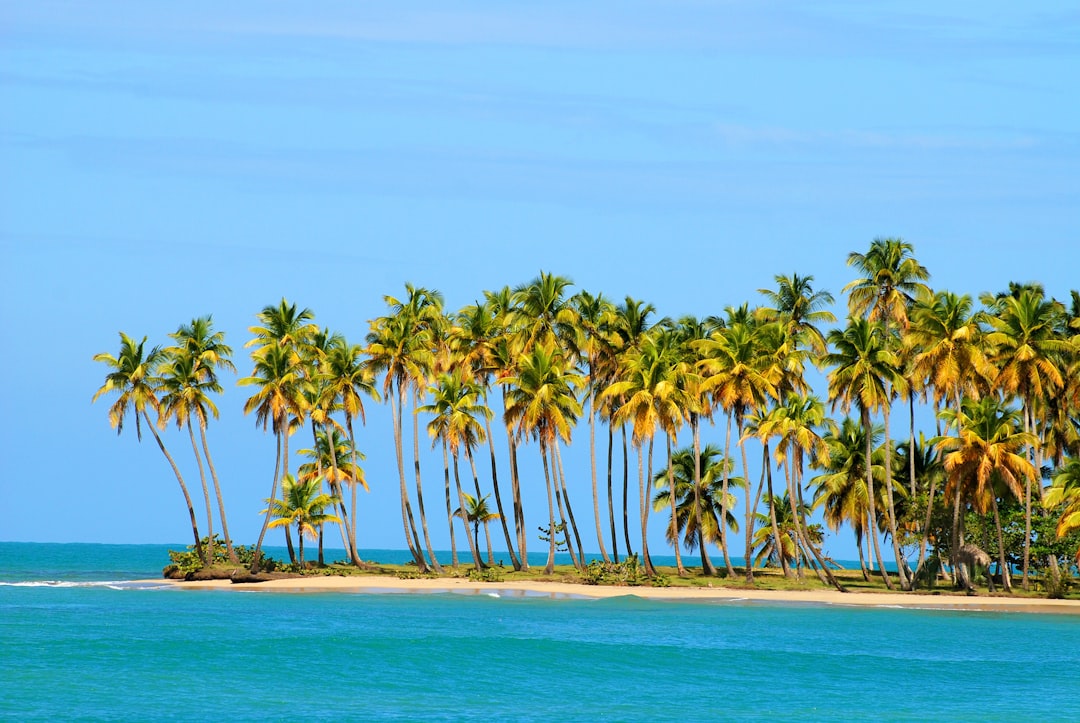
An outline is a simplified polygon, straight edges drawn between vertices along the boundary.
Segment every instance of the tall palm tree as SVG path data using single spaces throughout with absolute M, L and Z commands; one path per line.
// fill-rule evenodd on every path
M 325 384 L 324 393 L 334 399 L 344 415 L 351 457 L 352 470 L 359 470 L 358 459 L 361 455 L 357 448 L 353 421 L 358 417 L 363 425 L 367 422 L 362 398 L 368 397 L 378 402 L 380 398 L 374 382 L 374 375 L 364 360 L 362 346 L 348 343 L 343 337 L 329 348 L 322 374 Z M 349 547 L 354 555 L 353 563 L 359 565 L 356 525 L 357 484 L 350 484 L 349 528 L 348 533 Z M 341 458 L 334 451 L 331 461 L 334 467 L 342 466 Z M 363 483 L 366 491 L 367 485 Z
M 1016 411 L 1007 408 L 997 396 L 989 396 L 977 401 L 967 399 L 959 410 L 945 409 L 940 413 L 954 433 L 939 439 L 936 446 L 944 455 L 944 463 L 948 478 L 945 495 L 953 500 L 952 566 L 955 572 L 957 586 L 971 587 L 970 581 L 964 574 L 958 558 L 958 551 L 963 545 L 963 519 L 959 511 L 966 500 L 978 511 L 984 513 L 992 506 L 997 517 L 995 481 L 999 481 L 1020 500 L 1023 493 L 1022 480 L 1037 479 L 1037 471 L 1024 454 L 1024 448 L 1036 442 L 1033 434 L 1021 430 Z M 1009 588 L 1000 523 L 997 527 L 1001 570 L 1005 587 Z
M 863 319 L 850 319 L 845 330 L 835 329 L 828 334 L 828 341 L 835 351 L 825 356 L 826 364 L 833 369 L 829 374 L 829 396 L 833 409 L 839 407 L 847 414 L 853 404 L 859 409 L 861 421 L 867 432 L 866 458 L 871 458 L 870 444 L 871 414 L 880 409 L 887 416 L 893 389 L 903 388 L 906 383 L 900 374 L 898 356 L 889 349 L 885 339 L 885 329 L 881 324 Z M 892 590 L 892 583 L 882 561 L 876 532 L 877 516 L 873 476 L 868 466 L 866 473 L 870 522 L 868 527 L 880 572 L 887 586 Z M 902 587 L 909 587 L 898 545 L 895 521 L 887 511 L 886 516 L 893 542 Z M 889 493 L 891 480 L 886 477 L 886 488 Z M 886 421 L 885 438 L 888 445 L 888 427 Z M 891 459 L 885 463 L 887 475 Z
M 192 451 L 196 461 L 203 490 L 207 524 L 207 541 L 205 563 L 208 567 L 214 563 L 214 536 L 212 506 L 203 462 L 198 449 L 194 432 L 195 425 L 205 429 L 205 418 L 209 409 L 217 417 L 217 409 L 206 393 L 205 383 L 199 381 L 194 365 L 196 360 L 189 356 L 173 356 L 160 367 L 156 384 L 162 394 L 158 424 L 163 430 L 169 420 L 174 420 L 178 429 L 188 428 Z
M 273 517 L 269 527 L 287 527 L 293 524 L 297 527 L 299 547 L 299 565 L 305 568 L 304 549 L 304 537 L 315 539 L 321 526 L 328 522 L 341 523 L 341 519 L 325 510 L 336 503 L 335 497 L 322 492 L 322 481 L 318 476 L 305 481 L 296 481 L 291 474 L 286 474 L 283 480 L 283 499 L 271 498 L 267 500 L 268 508 L 262 512 Z
M 218 409 L 204 397 L 206 392 L 221 393 L 222 389 L 218 377 L 218 369 L 237 372 L 231 360 L 232 350 L 225 342 L 224 332 L 214 330 L 211 315 L 193 319 L 190 324 L 182 325 L 171 336 L 175 345 L 166 350 L 166 356 L 173 358 L 190 358 L 196 386 L 193 411 L 199 426 L 202 450 L 211 474 L 228 557 L 234 564 L 239 560 L 233 548 L 220 483 L 207 441 L 207 418 L 206 411 L 210 411 L 214 418 L 218 418 Z
M 154 385 L 156 369 L 163 359 L 163 352 L 157 347 L 146 350 L 146 337 L 137 342 L 123 332 L 119 332 L 121 343 L 119 352 L 116 356 L 106 353 L 95 354 L 93 360 L 107 365 L 111 371 L 106 376 L 104 384 L 93 394 L 92 403 L 105 394 L 114 393 L 118 396 L 110 407 L 108 417 L 111 426 L 116 429 L 118 435 L 122 433 L 124 421 L 129 411 L 134 413 L 137 438 L 141 441 L 142 421 L 146 424 L 174 473 L 181 489 L 190 518 L 196 551 L 200 558 L 205 559 L 204 552 L 192 503 L 186 484 L 177 465 L 167 450 L 147 412 L 148 407 L 159 413 L 160 405 Z
M 466 377 L 462 369 L 458 368 L 451 374 L 441 374 L 432 388 L 432 403 L 419 407 L 418 412 L 434 415 L 428 426 L 428 432 L 434 441 L 445 440 L 453 459 L 453 470 L 459 504 L 459 509 L 468 509 L 467 501 L 460 482 L 459 458 L 463 448 L 472 469 L 477 501 L 482 498 L 480 491 L 472 449 L 486 439 L 485 428 L 477 418 L 488 418 L 492 412 L 482 403 L 480 386 Z M 482 566 L 478 548 L 470 543 L 470 548 L 477 570 Z
M 930 278 L 930 272 L 915 259 L 913 245 L 898 238 L 875 238 L 865 254 L 852 252 L 848 255 L 847 265 L 855 267 L 863 276 L 854 280 L 845 286 L 843 291 L 849 294 L 849 310 L 852 315 L 883 323 L 887 332 L 895 325 L 904 330 L 908 325 L 908 312 L 918 295 L 929 295 L 930 289 L 924 282 Z
M 661 331 L 647 334 L 638 347 L 625 356 L 619 379 L 605 390 L 604 395 L 620 397 L 624 400 L 614 418 L 616 424 L 633 423 L 633 440 L 639 451 L 639 491 L 641 502 L 642 557 L 646 573 L 651 576 L 656 574 L 648 551 L 647 536 L 649 500 L 645 479 L 652 479 L 653 442 L 657 431 L 663 431 L 667 439 L 670 459 L 671 441 L 682 421 L 686 404 L 686 395 L 678 379 L 680 363 L 678 341 L 672 333 Z M 648 443 L 648 474 L 642 466 L 641 450 Z M 675 549 L 677 566 L 680 576 L 685 574 L 677 545 Z
M 995 299 L 988 297 L 981 299 L 993 312 L 988 319 L 992 330 L 986 337 L 993 350 L 993 356 L 999 370 L 993 385 L 1006 394 L 1017 396 L 1022 404 L 1023 430 L 1034 435 L 1028 454 L 1036 470 L 1042 466 L 1038 409 L 1048 398 L 1063 389 L 1065 382 L 1060 363 L 1060 355 L 1068 351 L 1071 345 L 1056 333 L 1056 326 L 1065 308 L 1058 302 L 1046 299 L 1041 288 L 1021 288 L 1015 293 Z M 1031 485 L 1034 480 L 1028 478 L 1025 483 L 1024 497 L 1025 517 L 1025 538 L 1022 582 L 1024 589 L 1028 589 L 1031 529 Z M 1040 483 L 1037 490 L 1041 500 L 1042 488 Z
M 656 473 L 653 479 L 654 486 L 658 491 L 653 499 L 653 509 L 658 512 L 671 507 L 671 488 L 674 481 L 676 505 L 676 524 L 669 527 L 667 538 L 672 545 L 677 545 L 680 534 L 688 551 L 698 547 L 704 569 L 712 568 L 707 551 L 707 544 L 719 544 L 719 530 L 722 517 L 727 527 L 737 532 L 739 528 L 737 519 L 731 511 L 735 497 L 729 493 L 727 501 L 723 500 L 723 467 L 732 465 L 731 461 L 723 458 L 720 449 L 710 444 L 696 451 L 692 447 L 674 451 L 670 466 Z M 729 477 L 729 485 L 744 489 L 747 483 L 740 477 Z M 699 461 L 698 471 L 693 471 L 695 456 Z M 692 489 L 696 484 L 699 490 Z
M 779 397 L 776 370 L 762 352 L 762 345 L 751 315 L 732 310 L 731 320 L 725 328 L 718 330 L 699 344 L 701 355 L 698 367 L 703 380 L 700 386 L 702 393 L 711 394 L 714 403 L 724 409 L 729 415 L 725 446 L 725 458 L 729 455 L 731 421 L 736 423 L 744 478 L 749 478 L 745 447 L 745 420 L 747 415 L 764 406 L 768 399 Z M 746 549 L 749 554 L 753 523 L 754 506 L 748 488 L 744 530 L 748 536 Z M 732 576 L 734 572 L 727 552 L 726 535 L 722 535 L 721 543 L 727 574 Z M 745 566 L 747 583 L 753 584 L 753 566 L 748 561 Z
M 819 356 L 828 352 L 824 335 L 817 325 L 823 323 L 832 323 L 836 321 L 835 314 L 823 308 L 834 303 L 833 296 L 827 291 L 814 291 L 812 284 L 814 276 L 800 276 L 796 273 L 789 277 L 780 275 L 774 277 L 777 284 L 777 290 L 759 289 L 773 307 L 759 309 L 758 313 L 765 321 L 778 321 L 785 327 L 789 336 L 796 340 L 797 344 L 807 347 Z
M 517 438 L 533 437 L 539 442 L 548 498 L 549 524 L 548 530 L 549 552 L 544 574 L 553 573 L 557 525 L 554 512 L 551 456 L 550 452 L 560 439 L 569 443 L 572 428 L 583 411 L 575 392 L 583 383 L 582 379 L 559 354 L 549 352 L 542 346 L 538 346 L 521 359 L 515 375 L 500 380 L 506 385 L 507 403 L 505 421 L 508 426 L 514 428 Z

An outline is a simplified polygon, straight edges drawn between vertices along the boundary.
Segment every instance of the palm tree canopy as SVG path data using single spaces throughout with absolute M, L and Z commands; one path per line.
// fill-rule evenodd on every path
M 104 363 L 110 368 L 103 385 L 93 394 L 92 403 L 105 394 L 117 392 L 117 397 L 109 410 L 109 422 L 119 435 L 122 431 L 125 417 L 129 410 L 135 410 L 137 435 L 141 441 L 141 423 L 139 418 L 148 407 L 159 412 L 159 404 L 154 379 L 157 368 L 164 358 L 163 352 L 157 346 L 145 351 L 147 336 L 138 342 L 120 331 L 121 345 L 117 357 L 107 353 L 96 354 L 92 361 Z
M 866 254 L 850 253 L 846 263 L 865 275 L 845 285 L 843 291 L 849 294 L 849 309 L 852 316 L 865 316 L 870 320 L 886 323 L 895 322 L 902 328 L 906 329 L 908 324 L 908 309 L 919 294 L 929 294 L 929 287 L 923 282 L 929 279 L 929 272 L 914 257 L 914 246 L 898 238 L 875 238 Z
M 281 499 L 266 501 L 274 518 L 269 524 L 270 528 L 296 524 L 300 533 L 314 539 L 317 535 L 319 526 L 328 522 L 341 523 L 340 519 L 334 514 L 326 513 L 324 509 L 339 502 L 336 497 L 322 492 L 323 477 L 317 476 L 305 481 L 298 481 L 290 475 L 286 475 L 283 481 L 283 495 Z M 263 509 L 260 514 L 266 514 L 267 510 Z
M 890 405 L 892 392 L 903 394 L 907 388 L 907 383 L 899 369 L 900 358 L 886 345 L 885 330 L 880 323 L 860 318 L 851 318 L 845 330 L 833 329 L 828 336 L 828 340 L 834 351 L 826 355 L 825 364 L 833 369 L 828 376 L 830 400 L 834 409 L 839 405 L 846 414 L 854 401 L 861 411 L 868 413 Z
M 825 337 L 816 324 L 836 322 L 836 316 L 824 307 L 834 304 L 833 296 L 827 291 L 814 291 L 812 286 L 813 276 L 800 276 L 796 273 L 789 276 L 778 275 L 774 277 L 778 290 L 758 289 L 773 306 L 769 308 L 761 308 L 756 311 L 764 321 L 778 321 L 788 329 L 788 333 L 820 355 L 826 352 Z

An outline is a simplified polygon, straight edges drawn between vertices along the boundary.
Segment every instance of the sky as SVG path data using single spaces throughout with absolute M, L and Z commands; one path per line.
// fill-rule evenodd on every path
M 284 297 L 316 312 L 316 321 L 358 342 L 406 282 L 441 290 L 451 310 L 480 299 L 484 290 L 527 282 L 542 269 L 572 278 L 576 289 L 648 300 L 665 316 L 719 314 L 727 306 L 758 302 L 776 274 L 810 274 L 843 305 L 840 289 L 855 276 L 844 260 L 879 235 L 912 242 L 935 287 L 973 295 L 1034 279 L 1059 298 L 1080 285 L 1080 14 L 1073 3 L 785 2 L 408 3 L 288 2 L 87 3 L 10 1 L 0 8 L 0 300 L 9 312 L 0 344 L 1 540 L 184 543 L 190 535 L 177 484 L 151 439 L 109 429 L 106 402 L 89 402 L 107 371 L 91 357 L 119 349 L 118 331 L 162 345 L 179 324 L 208 313 L 226 334 L 242 377 L 252 370 L 244 345 L 258 310 Z M 241 412 L 247 392 L 229 380 L 209 435 L 236 541 L 253 542 L 273 473 L 274 441 Z M 359 440 L 372 490 L 362 500 L 360 547 L 402 548 L 392 437 L 387 409 L 373 404 Z M 587 548 L 593 550 L 585 425 L 568 454 L 573 499 Z M 423 461 L 434 545 L 448 546 L 441 504 L 441 456 L 431 452 Z M 530 447 L 523 459 L 529 529 L 545 515 L 538 456 Z M 198 479 L 186 437 L 170 428 L 164 438 L 195 488 Z M 850 530 L 828 539 L 825 551 L 842 560 L 855 557 Z M 655 515 L 650 543 L 661 546 L 663 517 Z M 704 435 L 722 444 L 721 427 Z

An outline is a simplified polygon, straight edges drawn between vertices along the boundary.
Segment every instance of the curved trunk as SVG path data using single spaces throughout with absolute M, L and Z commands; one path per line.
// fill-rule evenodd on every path
M 628 453 L 626 429 L 625 425 L 621 427 L 622 437 L 623 465 L 623 493 L 622 497 L 623 507 L 623 524 L 624 540 L 626 545 L 627 555 L 633 555 L 632 547 L 630 539 L 629 528 L 628 503 L 628 481 L 629 477 L 628 466 Z M 639 458 L 639 468 L 640 466 L 640 456 Z
M 275 467 L 272 485 L 272 489 L 268 500 L 268 504 L 263 523 L 254 551 L 252 565 L 250 569 L 252 573 L 258 572 L 261 559 L 261 549 L 270 520 L 272 512 L 272 502 L 276 497 L 277 486 L 281 464 L 281 436 L 279 432 L 275 432 L 276 447 L 275 462 Z
M 452 452 L 455 485 L 459 503 L 459 516 L 461 517 L 473 559 L 475 569 L 480 570 L 482 565 L 477 546 L 472 536 L 468 534 L 468 529 L 467 504 L 460 484 L 459 467 L 459 457 L 458 452 L 455 448 Z
M 357 543 L 357 514 L 356 510 L 357 504 L 357 489 L 360 479 L 356 479 L 350 487 L 350 506 L 349 539 L 351 548 L 356 556 L 355 564 L 362 567 L 368 567 L 359 557 Z M 351 447 L 352 466 L 359 478 L 356 442 L 351 415 L 346 414 L 346 421 Z
M 402 521 L 407 545 L 420 572 L 425 574 L 428 570 L 428 566 L 419 546 L 419 541 L 413 521 L 404 468 L 403 447 L 402 412 L 405 400 L 405 392 L 402 383 L 397 383 L 396 403 L 394 394 L 390 395 L 392 414 L 394 439 L 397 465 L 399 474 Z
M 205 551 L 204 564 L 209 567 L 213 565 L 214 561 L 214 536 L 212 520 L 212 509 L 210 496 L 203 463 L 198 450 L 193 426 L 189 421 L 187 425 L 193 453 L 196 459 L 199 471 L 201 483 L 204 494 L 204 502 L 206 510 L 208 526 L 207 533 L 207 545 Z
M 529 570 L 529 566 L 527 554 L 526 530 L 521 499 L 520 483 L 515 440 L 510 428 L 506 426 L 510 462 L 512 502 L 514 517 L 514 524 L 522 572 Z M 501 389 L 504 417 L 507 409 L 505 386 Z
M 648 454 L 648 476 L 645 475 L 645 471 L 642 467 L 642 449 L 638 444 L 639 460 L 639 485 L 642 543 L 642 554 L 645 573 L 650 577 L 655 577 L 656 571 L 651 560 L 648 547 L 647 536 L 648 513 L 649 505 L 645 479 L 652 479 L 652 469 L 653 437 L 650 435 Z
M 488 519 L 483 521 L 486 540 L 488 561 L 488 566 L 494 566 Z M 479 489 L 478 476 L 474 458 L 470 448 L 466 446 L 467 457 L 469 462 L 475 485 L 479 495 Z M 478 503 L 481 498 L 477 497 Z M 477 542 L 478 550 L 479 546 Z
M 886 586 L 890 590 L 894 590 L 892 582 L 883 564 L 878 539 L 878 531 L 872 468 L 872 430 L 870 417 L 868 409 L 863 409 L 861 414 L 866 438 L 865 460 L 868 503 L 869 525 L 868 530 L 879 569 Z
M 545 479 L 549 513 L 549 551 L 544 573 L 548 575 L 552 574 L 554 570 L 554 564 L 557 534 L 553 500 L 553 490 L 547 453 L 547 445 L 542 435 L 540 441 L 540 449 Z
M 666 434 L 666 442 L 669 496 L 671 511 L 671 530 L 676 560 L 677 574 L 681 577 L 687 576 L 687 572 L 683 565 L 680 548 L 679 527 L 677 513 L 676 497 L 672 459 L 672 440 L 670 434 Z
M 913 588 L 907 573 L 906 564 L 903 558 L 898 540 L 895 508 L 892 484 L 892 447 L 889 428 L 890 416 L 887 404 L 883 406 L 885 459 L 885 482 L 888 508 L 887 513 L 887 518 L 893 551 L 897 566 L 897 573 L 902 591 L 909 591 Z
M 602 558 L 605 563 L 610 562 L 604 540 L 604 534 L 601 521 L 600 508 L 596 469 L 595 419 L 595 392 L 590 382 L 589 393 L 589 427 L 590 449 L 590 460 L 592 491 L 595 523 L 599 549 Z M 590 380 L 592 375 L 590 364 Z
M 489 448 L 493 489 L 501 525 L 513 569 L 517 571 L 521 570 L 521 564 L 515 552 L 501 497 L 497 474 L 496 456 L 491 428 L 489 419 L 485 418 L 485 429 Z
M 610 422 L 607 426 L 608 432 L 607 463 L 607 496 L 611 538 L 613 549 L 613 558 L 615 563 L 618 564 L 619 558 L 613 496 L 612 474 L 613 470 L 613 431 Z
M 415 389 L 412 396 L 414 471 L 417 494 L 417 503 L 425 545 L 432 567 L 437 573 L 441 573 L 442 569 L 434 553 L 427 523 L 422 491 L 419 444 L 419 426 L 417 410 L 418 393 Z
M 693 462 L 694 472 L 693 485 L 695 522 L 698 533 L 703 576 L 714 576 L 716 572 L 707 554 L 705 537 L 702 522 L 700 487 L 701 482 L 700 441 L 699 417 L 697 413 L 691 413 L 690 420 L 693 442 Z M 726 520 L 721 519 L 720 524 L 721 528 L 725 525 Z
M 450 468 L 447 443 L 445 437 L 442 440 L 442 447 L 444 466 L 445 500 L 452 558 L 452 567 L 456 569 L 459 565 L 459 560 L 456 545 L 455 531 L 453 521 L 453 513 L 451 493 Z
M 339 471 L 337 461 L 335 444 L 331 430 L 327 425 L 323 425 L 328 443 L 328 448 L 331 459 L 331 478 L 329 482 L 330 492 L 337 500 L 336 504 L 341 516 L 341 522 L 338 526 L 341 536 L 344 549 L 348 558 L 354 565 L 358 565 L 357 557 L 350 545 L 348 537 L 348 512 L 341 492 Z M 324 474 L 321 465 L 321 460 L 318 456 L 318 442 L 316 425 L 312 420 L 312 429 L 314 441 L 313 449 L 316 453 L 316 462 L 319 469 L 319 475 Z M 323 551 L 324 535 L 324 525 L 319 525 L 319 566 L 324 565 Z
M 735 572 L 730 559 L 727 538 L 727 503 L 729 486 L 730 466 L 729 461 L 731 429 L 733 415 L 729 412 L 727 416 L 727 421 L 725 438 L 724 461 L 722 484 L 721 513 L 721 521 L 719 533 L 720 539 L 720 546 L 724 563 L 726 577 L 733 577 Z
M 739 436 L 739 445 L 744 474 L 743 476 L 747 486 L 746 490 L 747 502 L 745 514 L 745 523 L 746 545 L 744 553 L 746 557 L 744 562 L 746 583 L 754 584 L 753 569 L 750 558 L 754 528 L 754 514 L 756 505 L 750 504 L 750 490 L 749 475 L 744 435 L 744 420 L 742 415 L 737 415 L 737 428 Z
M 763 472 L 767 477 L 767 481 L 770 494 L 769 508 L 770 512 L 770 523 L 772 530 L 773 540 L 785 579 L 792 579 L 793 575 L 786 558 L 782 553 L 782 542 L 773 501 L 775 494 L 772 477 L 772 468 L 769 455 L 769 445 L 767 441 L 763 443 Z M 748 543 L 748 550 L 752 543 Z
M 194 547 L 200 559 L 204 558 L 204 553 L 200 535 L 197 526 L 197 521 L 188 489 L 176 464 L 157 432 L 156 426 L 151 422 L 147 413 L 143 411 L 143 417 L 147 426 L 151 431 L 162 453 L 166 458 L 176 477 L 182 491 L 189 514 L 194 540 Z
M 562 494 L 571 528 L 573 532 L 580 560 L 580 567 L 583 569 L 585 565 L 585 555 L 577 525 L 573 514 L 568 492 L 563 464 L 561 454 L 561 449 L 557 438 L 554 442 L 553 447 L 558 468 L 558 476 L 562 489 Z
M 228 529 L 222 495 L 216 470 L 209 452 L 206 434 L 206 426 L 204 420 L 200 419 L 200 433 L 203 452 L 210 470 L 218 507 L 228 558 L 234 564 L 238 564 L 239 560 L 234 550 Z
M 1011 579 L 1005 558 L 1005 554 L 1003 538 L 1003 531 L 1001 525 L 998 506 L 995 495 L 991 494 L 991 498 L 999 556 L 998 561 L 1000 570 L 1002 577 L 1002 584 L 1005 590 L 1010 593 L 1012 592 Z
M 556 459 L 555 448 L 557 440 L 548 449 L 551 459 L 552 473 L 555 495 L 556 506 L 558 510 L 563 531 L 563 538 L 570 556 L 574 568 L 579 568 L 578 558 L 570 535 L 571 531 L 564 506 L 564 486 L 560 479 L 560 468 Z
M 796 578 L 801 583 L 804 579 L 802 562 L 805 554 L 800 524 L 801 517 L 797 504 L 792 472 L 791 455 L 790 451 L 785 455 L 783 463 L 793 531 L 793 541 L 795 545 L 795 558 Z

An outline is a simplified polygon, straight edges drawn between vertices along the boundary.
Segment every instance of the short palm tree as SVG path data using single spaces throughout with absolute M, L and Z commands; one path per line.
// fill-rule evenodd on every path
M 466 525 L 471 524 L 473 528 L 473 547 L 479 549 L 478 535 L 480 524 L 484 525 L 486 540 L 487 563 L 489 567 L 494 565 L 494 561 L 489 529 L 489 522 L 500 517 L 498 513 L 489 509 L 487 502 L 489 495 L 478 498 L 463 492 L 465 506 L 458 509 L 453 513 L 464 520 Z
M 281 499 L 267 499 L 268 508 L 262 512 L 273 517 L 269 527 L 286 527 L 295 524 L 297 529 L 299 549 L 299 563 L 302 569 L 305 565 L 304 552 L 304 537 L 315 539 L 321 526 L 328 522 L 342 523 L 339 517 L 325 511 L 327 507 L 332 507 L 337 501 L 334 497 L 321 491 L 323 480 L 317 476 L 304 481 L 298 481 L 287 473 L 283 480 L 283 495 Z
M 1060 516 L 1056 531 L 1059 538 L 1063 537 L 1080 528 L 1080 458 L 1070 458 L 1053 479 L 1053 484 L 1047 492 L 1044 502 L 1045 507 L 1050 510 L 1060 509 Z M 1076 559 L 1080 562 L 1080 547 L 1076 553 Z

